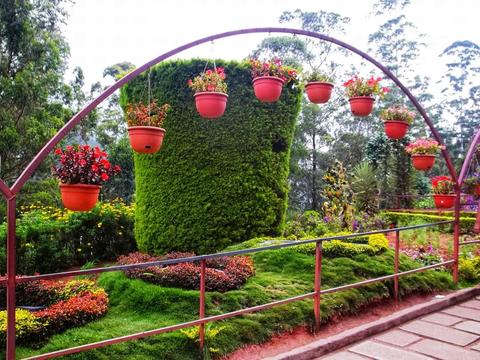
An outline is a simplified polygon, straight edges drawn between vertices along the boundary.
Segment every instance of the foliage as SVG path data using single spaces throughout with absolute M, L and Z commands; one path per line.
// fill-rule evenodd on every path
M 15 334 L 17 342 L 21 344 L 28 341 L 39 342 L 45 335 L 45 324 L 33 313 L 24 309 L 15 309 Z M 7 323 L 7 314 L 6 310 L 0 311 L 0 343 L 4 346 L 6 341 Z
M 55 151 L 55 155 L 60 158 L 59 164 L 52 167 L 53 174 L 60 179 L 63 184 L 93 184 L 100 185 L 107 181 L 110 177 L 114 176 L 120 172 L 120 168 L 118 165 L 112 166 L 107 159 L 108 154 L 100 149 L 98 146 L 92 147 L 88 145 L 77 145 L 73 146 L 66 146 L 65 151 L 58 147 Z
M 172 115 L 167 118 L 165 125 L 169 130 L 165 137 L 161 152 L 154 155 L 135 154 L 136 204 L 135 235 L 140 251 L 159 254 L 173 251 L 193 251 L 199 254 L 213 252 L 227 245 L 263 234 L 278 234 L 282 230 L 287 203 L 290 149 L 301 96 L 299 88 L 285 87 L 280 100 L 274 104 L 262 104 L 254 97 L 249 70 L 246 64 L 230 63 L 220 63 L 229 75 L 227 79 L 230 94 L 229 105 L 221 121 L 201 121 L 191 97 L 189 89 L 183 86 L 191 75 L 203 70 L 205 62 L 201 60 L 164 62 L 152 69 L 152 91 L 155 98 L 172 105 Z M 136 101 L 141 97 L 145 77 L 141 76 L 123 88 L 122 97 L 124 104 Z
M 226 75 L 223 67 L 216 67 L 213 71 L 209 69 L 196 76 L 193 80 L 189 79 L 187 83 L 188 85 L 195 93 L 200 92 L 214 92 L 227 93 L 227 85 L 225 81 Z
M 352 189 L 354 193 L 354 200 L 357 211 L 361 212 L 365 212 L 368 214 L 372 214 L 377 213 L 379 204 L 378 201 L 378 185 L 374 170 L 372 166 L 368 162 L 364 161 L 355 167 L 352 183 Z
M 216 326 L 212 323 L 205 324 L 204 333 L 204 344 L 205 348 L 204 349 L 203 359 L 206 360 L 211 359 L 211 353 L 217 353 L 220 349 L 210 346 L 209 344 L 213 343 L 218 334 L 226 327 L 224 326 Z M 199 334 L 201 329 L 197 326 L 185 329 L 179 331 L 196 344 L 199 344 L 200 340 Z
M 473 173 L 463 181 L 463 187 L 465 190 L 465 192 L 472 194 L 476 194 L 476 188 L 480 183 L 480 173 Z
M 381 87 L 380 82 L 383 79 L 380 77 L 375 78 L 372 76 L 367 80 L 356 75 L 355 75 L 343 84 L 345 88 L 346 93 L 349 98 L 361 96 L 368 96 L 373 97 L 376 95 L 381 98 L 385 97 L 383 96 L 390 90 L 386 87 Z
M 412 247 L 401 249 L 401 252 L 409 257 L 414 260 L 420 263 L 424 266 L 432 265 L 446 260 L 442 257 L 441 253 L 430 244 L 428 246 L 418 245 L 412 248 Z
M 253 276 L 254 272 L 253 263 L 249 257 L 230 257 L 211 259 L 206 262 L 205 277 L 205 286 L 207 291 L 218 291 L 223 292 L 241 287 L 249 277 Z M 125 273 L 129 278 L 142 280 L 164 286 L 178 287 L 195 290 L 199 289 L 200 281 L 200 263 L 187 262 L 164 266 L 152 266 L 142 269 L 126 270 Z M 164 259 L 171 259 L 194 256 L 196 254 L 190 253 L 172 253 L 168 254 L 164 257 L 156 257 L 136 252 L 125 256 L 118 257 L 118 265 L 125 265 L 156 261 Z
M 304 78 L 306 82 L 325 82 L 330 83 L 334 82 L 332 77 L 322 73 L 315 69 L 314 70 L 310 72 L 305 74 L 303 77 Z
M 311 210 L 299 214 L 294 218 L 286 223 L 285 230 L 284 228 L 283 236 L 296 239 L 301 238 L 305 238 L 308 236 L 317 237 L 329 232 L 329 230 L 326 219 L 323 219 L 317 211 Z
M 150 104 L 146 105 L 142 103 L 128 104 L 125 111 L 127 120 L 128 126 L 151 126 L 158 127 L 162 128 L 167 115 L 171 110 L 171 106 L 168 104 L 164 104 L 159 107 L 155 99 Z
M 270 59 L 271 60 L 262 61 L 258 59 L 249 59 L 249 64 L 251 68 L 251 75 L 253 79 L 264 76 L 272 76 L 281 78 L 285 84 L 294 83 L 297 81 L 298 71 L 291 67 L 283 65 L 280 58 Z
M 433 193 L 436 194 L 452 194 L 454 193 L 455 183 L 452 179 L 451 177 L 443 176 L 436 176 L 431 179 Z
M 436 140 L 424 138 L 420 138 L 409 144 L 407 146 L 405 149 L 407 153 L 411 154 L 428 155 L 434 155 L 441 150 L 445 149 L 445 145 L 440 145 Z
M 472 283 L 478 283 L 480 280 L 480 256 L 471 258 L 461 257 L 459 260 L 459 275 L 460 279 Z
M 415 112 L 409 110 L 406 106 L 396 105 L 383 110 L 380 114 L 381 119 L 385 121 L 402 121 L 408 123 L 409 125 L 412 124 L 415 116 Z

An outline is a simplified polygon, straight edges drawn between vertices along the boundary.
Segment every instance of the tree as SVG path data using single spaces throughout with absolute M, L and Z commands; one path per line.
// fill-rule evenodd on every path
M 366 160 L 354 167 L 354 173 L 352 183 L 352 189 L 354 193 L 354 199 L 356 208 L 358 211 L 365 212 L 372 215 L 378 211 L 378 183 L 376 178 L 374 169 Z

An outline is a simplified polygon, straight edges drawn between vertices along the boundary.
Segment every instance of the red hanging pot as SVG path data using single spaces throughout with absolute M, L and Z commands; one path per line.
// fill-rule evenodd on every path
M 149 126 L 133 126 L 128 128 L 129 137 L 131 146 L 135 152 L 148 154 L 155 153 L 160 149 L 163 142 L 164 137 L 165 133 L 165 129 L 157 127 Z
M 433 197 L 434 197 L 434 201 L 436 208 L 450 208 L 454 206 L 454 203 L 456 195 L 454 194 L 434 194 Z
M 97 185 L 85 184 L 60 184 L 61 197 L 64 207 L 70 210 L 77 211 L 88 211 L 94 208 L 99 196 L 101 186 Z
M 418 170 L 422 170 L 424 171 L 428 170 L 432 168 L 435 162 L 435 155 L 423 154 L 416 154 L 412 155 L 412 160 L 414 168 Z
M 407 122 L 401 121 L 392 120 L 390 121 L 384 121 L 384 126 L 385 132 L 388 137 L 392 139 L 400 139 L 404 137 L 408 131 L 409 125 Z
M 316 82 L 310 82 L 306 84 L 305 89 L 308 97 L 311 102 L 318 104 L 327 103 L 331 96 L 334 85 L 331 83 L 324 82 L 320 82 L 314 81 Z
M 262 102 L 275 102 L 280 98 L 284 82 L 281 78 L 272 76 L 264 76 L 253 79 L 253 84 L 255 96 Z
M 375 99 L 373 97 L 367 96 L 360 96 L 356 97 L 353 97 L 349 99 L 351 110 L 354 116 L 365 117 L 369 115 L 373 110 L 373 107 Z
M 194 96 L 195 100 L 196 108 L 201 117 L 206 118 L 217 118 L 223 115 L 225 111 L 228 97 L 228 95 L 224 93 L 218 92 L 197 92 Z

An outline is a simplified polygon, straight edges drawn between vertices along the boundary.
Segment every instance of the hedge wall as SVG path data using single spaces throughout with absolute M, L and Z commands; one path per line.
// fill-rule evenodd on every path
M 140 251 L 158 254 L 173 251 L 212 252 L 241 241 L 261 235 L 276 235 L 282 230 L 287 203 L 290 149 L 296 121 L 300 108 L 301 94 L 298 88 L 285 86 L 280 101 L 272 104 L 261 103 L 254 97 L 248 65 L 234 62 L 217 61 L 217 66 L 225 67 L 229 96 L 226 113 L 220 118 L 215 120 L 202 119 L 196 112 L 192 91 L 186 85 L 188 80 L 204 70 L 206 60 L 164 62 L 151 70 L 152 97 L 157 99 L 159 104 L 168 103 L 174 108 L 164 125 L 167 131 L 162 148 L 159 153 L 153 155 L 135 154 L 136 203 L 135 234 Z M 129 102 L 147 101 L 146 76 L 142 76 L 122 89 L 121 100 L 123 107 Z

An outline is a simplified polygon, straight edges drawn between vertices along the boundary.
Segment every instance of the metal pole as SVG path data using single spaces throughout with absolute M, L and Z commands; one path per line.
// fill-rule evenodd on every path
M 205 317 L 205 276 L 206 260 L 202 260 L 201 262 L 200 281 L 200 299 L 199 318 L 202 319 Z M 199 326 L 199 337 L 200 349 L 203 354 L 204 345 L 205 331 L 205 326 L 202 322 Z
M 400 241 L 400 234 L 399 230 L 395 230 L 395 248 L 394 269 L 395 276 L 394 281 L 394 298 L 397 303 L 399 300 L 399 278 L 398 274 L 399 270 L 399 261 Z
M 459 185 L 457 185 L 456 190 L 456 194 L 454 212 L 454 223 L 453 246 L 453 252 L 454 262 L 452 270 L 452 275 L 455 286 L 458 284 L 458 274 L 459 252 L 459 246 L 460 224 L 460 201 L 461 189 Z
M 16 197 L 13 196 L 7 199 L 7 345 L 6 343 L 7 348 L 6 359 L 11 360 L 15 359 L 15 352 L 16 354 L 15 345 L 15 290 L 16 286 L 15 282 L 16 272 Z
M 314 308 L 315 326 L 317 332 L 320 328 L 321 318 L 321 311 L 320 307 L 321 301 L 320 297 L 321 287 L 322 258 L 322 241 L 317 241 L 316 244 L 315 267 L 314 286 L 314 293 L 315 291 L 314 300 Z

